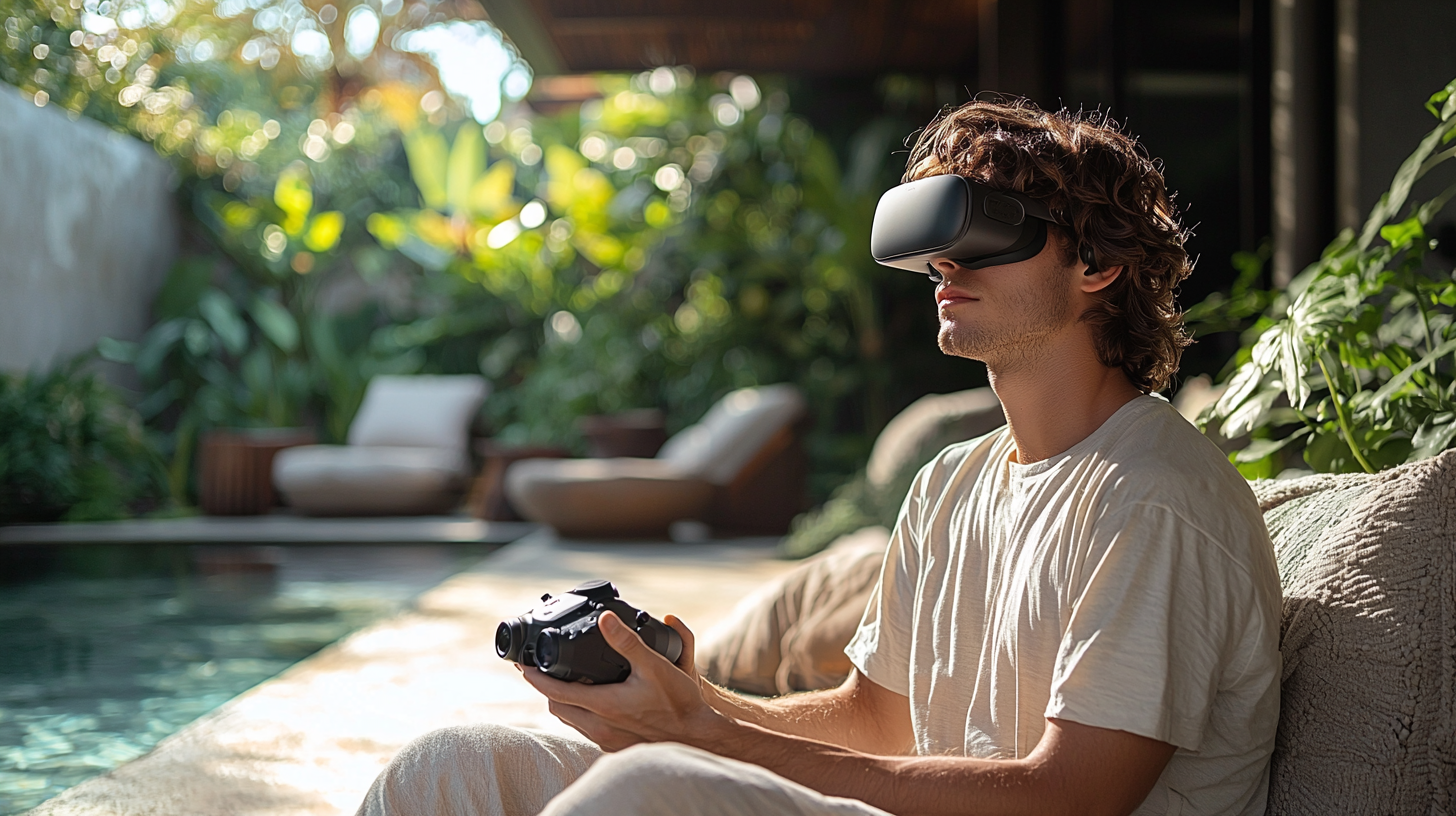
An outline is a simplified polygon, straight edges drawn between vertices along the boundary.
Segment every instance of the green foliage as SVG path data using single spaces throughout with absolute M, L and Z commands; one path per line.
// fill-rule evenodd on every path
M 281 174 L 271 197 L 243 200 L 207 193 L 198 210 L 239 264 L 206 257 L 189 257 L 175 264 L 157 297 L 153 311 L 158 320 L 137 343 L 105 339 L 97 346 L 103 358 L 135 366 L 146 391 L 138 409 L 146 419 L 170 431 L 171 489 L 177 501 L 186 501 L 194 443 L 202 432 L 216 427 L 281 427 L 317 424 L 326 440 L 342 441 L 369 378 L 378 373 L 408 373 L 420 367 L 421 354 L 375 354 L 367 343 L 377 321 L 376 309 L 367 307 L 353 313 L 331 313 L 318 307 L 320 289 L 327 281 L 320 270 L 330 268 L 347 220 L 337 211 L 314 212 L 314 195 L 306 168 L 299 164 Z
M 155 506 L 165 494 L 165 481 L 160 457 L 144 433 L 139 417 L 93 375 L 82 372 L 80 360 L 46 373 L 19 375 L 0 374 L 0 524 L 57 520 L 82 521 L 124 518 L 136 510 Z
M 883 271 L 870 261 L 866 244 L 875 201 L 888 180 L 890 151 L 901 131 L 878 121 L 861 131 L 857 163 L 843 172 L 833 150 L 788 108 L 787 94 L 775 87 L 760 89 L 748 76 L 696 78 L 684 70 L 659 69 L 634 77 L 601 77 L 604 99 L 567 114 L 486 128 L 460 127 L 453 138 L 423 127 L 404 136 L 410 166 L 422 207 L 372 215 L 367 224 L 374 237 L 429 269 L 446 271 L 477 288 L 456 293 L 458 306 L 469 313 L 484 295 L 496 303 L 498 324 L 480 328 L 479 369 L 498 383 L 486 408 L 505 440 L 572 442 L 580 415 L 649 406 L 665 408 L 674 427 L 694 421 L 731 388 L 782 381 L 798 382 L 821 415 L 810 444 L 825 489 L 862 461 L 870 439 L 896 405 L 882 321 Z M 939 353 L 926 341 L 923 348 L 901 349 L 911 359 Z
M 1255 252 L 1238 251 L 1230 260 L 1238 275 L 1227 293 L 1216 292 L 1184 313 L 1184 322 L 1197 338 L 1216 333 L 1236 331 L 1241 333 L 1248 331 L 1257 320 L 1274 305 L 1278 293 L 1260 287 L 1265 267 L 1271 257 L 1272 249 L 1270 242 L 1266 239 Z
M 1438 265 L 1426 228 L 1456 194 L 1456 184 L 1426 201 L 1409 201 L 1414 184 L 1456 153 L 1456 98 L 1456 81 L 1432 97 L 1428 107 L 1440 121 L 1401 167 L 1358 235 L 1348 230 L 1327 247 L 1321 259 L 1302 272 L 1251 331 L 1258 337 L 1239 352 L 1224 395 L 1202 417 L 1229 439 L 1249 435 L 1251 442 L 1232 457 L 1248 475 L 1272 475 L 1284 458 L 1299 450 L 1308 466 L 1319 472 L 1375 471 L 1440 453 L 1456 438 L 1456 290 L 1451 269 Z
M 373 3 L 342 0 L 315 4 L 292 0 L 179 0 L 151 3 L 122 0 L 19 0 L 4 5 L 0 80 L 19 88 L 41 105 L 51 104 L 105 123 L 152 143 L 161 154 L 174 158 L 192 175 L 221 178 L 229 190 L 260 175 L 270 182 L 282 168 L 299 158 L 323 164 L 336 152 L 346 161 L 367 160 L 389 146 L 397 126 L 427 115 L 443 122 L 448 110 L 434 67 L 424 57 L 396 47 L 412 33 L 450 20 L 456 9 L 437 0 Z M 423 112 L 420 101 L 433 91 L 438 104 Z M 376 37 L 358 36 L 372 26 Z
M 329 298 L 351 282 L 383 286 L 398 270 L 362 229 L 369 212 L 397 207 L 408 178 L 398 160 L 399 130 L 425 122 L 444 123 L 461 108 L 443 94 L 434 64 L 407 48 L 410 35 L 440 25 L 468 26 L 500 40 L 487 23 L 454 20 L 460 9 L 436 0 L 306 3 L 296 0 L 183 0 L 153 4 L 116 0 L 19 0 L 1 9 L 0 80 L 18 87 L 40 106 L 56 105 L 148 141 L 180 171 L 182 208 L 196 218 L 187 231 L 216 247 L 188 246 L 195 256 L 176 267 L 156 303 L 157 324 L 136 345 L 103 340 L 98 349 L 110 359 L 135 364 L 147 391 L 139 407 L 149 423 L 166 432 L 173 496 L 185 501 L 194 444 L 199 432 L 215 426 L 316 424 L 325 438 L 341 439 L 370 376 L 381 371 L 413 371 L 421 364 L 422 352 L 376 353 L 369 344 L 372 331 L 395 319 L 373 291 L 340 305 Z M 505 43 L 506 59 L 518 81 L 530 73 Z M 408 303 L 402 319 L 415 317 Z
M 156 311 L 160 319 L 137 344 L 106 339 L 98 347 L 105 359 L 134 365 L 147 390 L 138 410 L 151 422 L 170 430 L 170 482 L 173 497 L 185 503 L 195 442 L 201 433 L 217 427 L 319 427 L 325 440 L 342 441 L 370 377 L 382 373 L 411 373 L 420 367 L 417 354 L 386 357 L 370 352 L 367 341 L 375 317 L 370 311 L 349 315 L 308 314 L 315 292 L 306 282 L 255 282 L 209 258 L 191 258 L 176 264 L 159 296 Z

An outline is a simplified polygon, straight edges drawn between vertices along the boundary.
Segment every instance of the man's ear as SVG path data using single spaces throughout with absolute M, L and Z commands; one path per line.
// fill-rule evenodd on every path
M 1120 277 L 1126 267 L 1118 265 L 1094 270 L 1084 270 L 1084 274 L 1078 280 L 1080 291 L 1090 294 L 1104 290 Z

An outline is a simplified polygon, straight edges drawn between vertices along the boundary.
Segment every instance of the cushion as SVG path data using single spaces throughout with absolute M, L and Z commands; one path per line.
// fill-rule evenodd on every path
M 745 598 L 728 617 L 704 636 L 696 651 L 697 668 L 713 683 L 753 694 L 771 696 L 836 686 L 848 675 L 852 665 L 843 651 L 859 625 L 871 590 L 878 578 L 889 537 L 887 528 L 871 527 L 840 538 L 825 551 L 804 561 L 800 566 Z
M 393 376 L 379 375 L 370 380 L 362 403 L 349 429 L 348 440 L 349 445 L 371 446 L 434 447 L 466 452 L 469 428 L 488 392 L 488 385 L 482 377 L 470 375 L 440 376 Z
M 979 388 L 946 394 L 933 394 L 921 397 L 894 417 L 876 438 L 866 469 L 866 477 L 872 487 L 883 489 L 902 482 L 905 486 L 893 502 L 897 511 L 916 472 L 948 445 L 979 437 L 1005 424 L 1004 414 L 998 398 L 990 388 Z
M 797 388 L 789 383 L 755 388 L 744 388 L 730 393 L 713 406 L 700 422 L 681 431 L 668 440 L 657 454 L 658 459 L 673 465 L 684 473 L 700 477 L 715 485 L 726 486 L 751 462 L 760 449 L 782 429 L 800 419 L 806 412 L 805 400 Z
M 463 452 L 432 447 L 370 447 L 315 445 L 283 449 L 274 460 L 273 483 L 291 505 L 307 515 L 406 515 L 450 511 L 458 500 L 468 472 L 468 461 Z
M 999 400 L 989 387 L 921 397 L 894 417 L 877 436 L 865 473 L 840 487 L 823 506 L 799 516 L 793 523 L 793 532 L 783 541 L 783 552 L 792 557 L 804 557 L 818 552 L 841 536 L 870 525 L 892 526 L 917 471 L 948 445 L 982 436 L 1005 423 Z
M 1456 542 L 1456 450 L 1374 475 L 1319 476 L 1254 483 L 1275 546 L 1284 590 L 1282 708 L 1271 770 L 1269 814 L 1428 814 L 1453 812 L 1452 792 L 1456 787 Z
M 510 502 L 526 518 L 548 524 L 566 536 L 662 536 L 673 521 L 699 517 L 707 508 L 713 494 L 713 484 L 686 472 L 671 462 L 655 459 L 620 458 L 612 459 L 526 459 L 512 464 L 506 472 L 505 490 Z

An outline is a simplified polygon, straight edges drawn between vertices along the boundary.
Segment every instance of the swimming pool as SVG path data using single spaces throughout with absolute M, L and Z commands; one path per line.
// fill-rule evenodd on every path
M 356 629 L 403 610 L 415 596 L 490 552 L 487 544 L 417 546 L 251 547 L 121 545 L 0 550 L 0 816 L 20 813 L 74 785 L 148 752 L 157 742 L 223 703 Z

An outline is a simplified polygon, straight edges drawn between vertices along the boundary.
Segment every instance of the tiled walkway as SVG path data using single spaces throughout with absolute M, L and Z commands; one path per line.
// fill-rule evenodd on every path
M 528 610 L 543 592 L 563 592 L 584 578 L 601 577 L 615 581 L 626 599 L 658 616 L 675 612 L 702 634 L 754 588 L 793 565 L 773 558 L 772 540 L 755 539 L 687 544 L 650 544 L 559 542 L 547 533 L 537 533 L 495 552 L 475 568 L 450 579 L 421 597 L 415 610 L 364 629 L 227 704 L 161 743 L 152 753 L 68 791 L 32 812 L 33 816 L 197 816 L 201 814 L 248 816 L 351 814 L 371 780 L 401 745 L 425 731 L 452 724 L 494 722 L 567 731 L 549 715 L 543 702 L 492 649 L 494 629 L 502 618 Z

